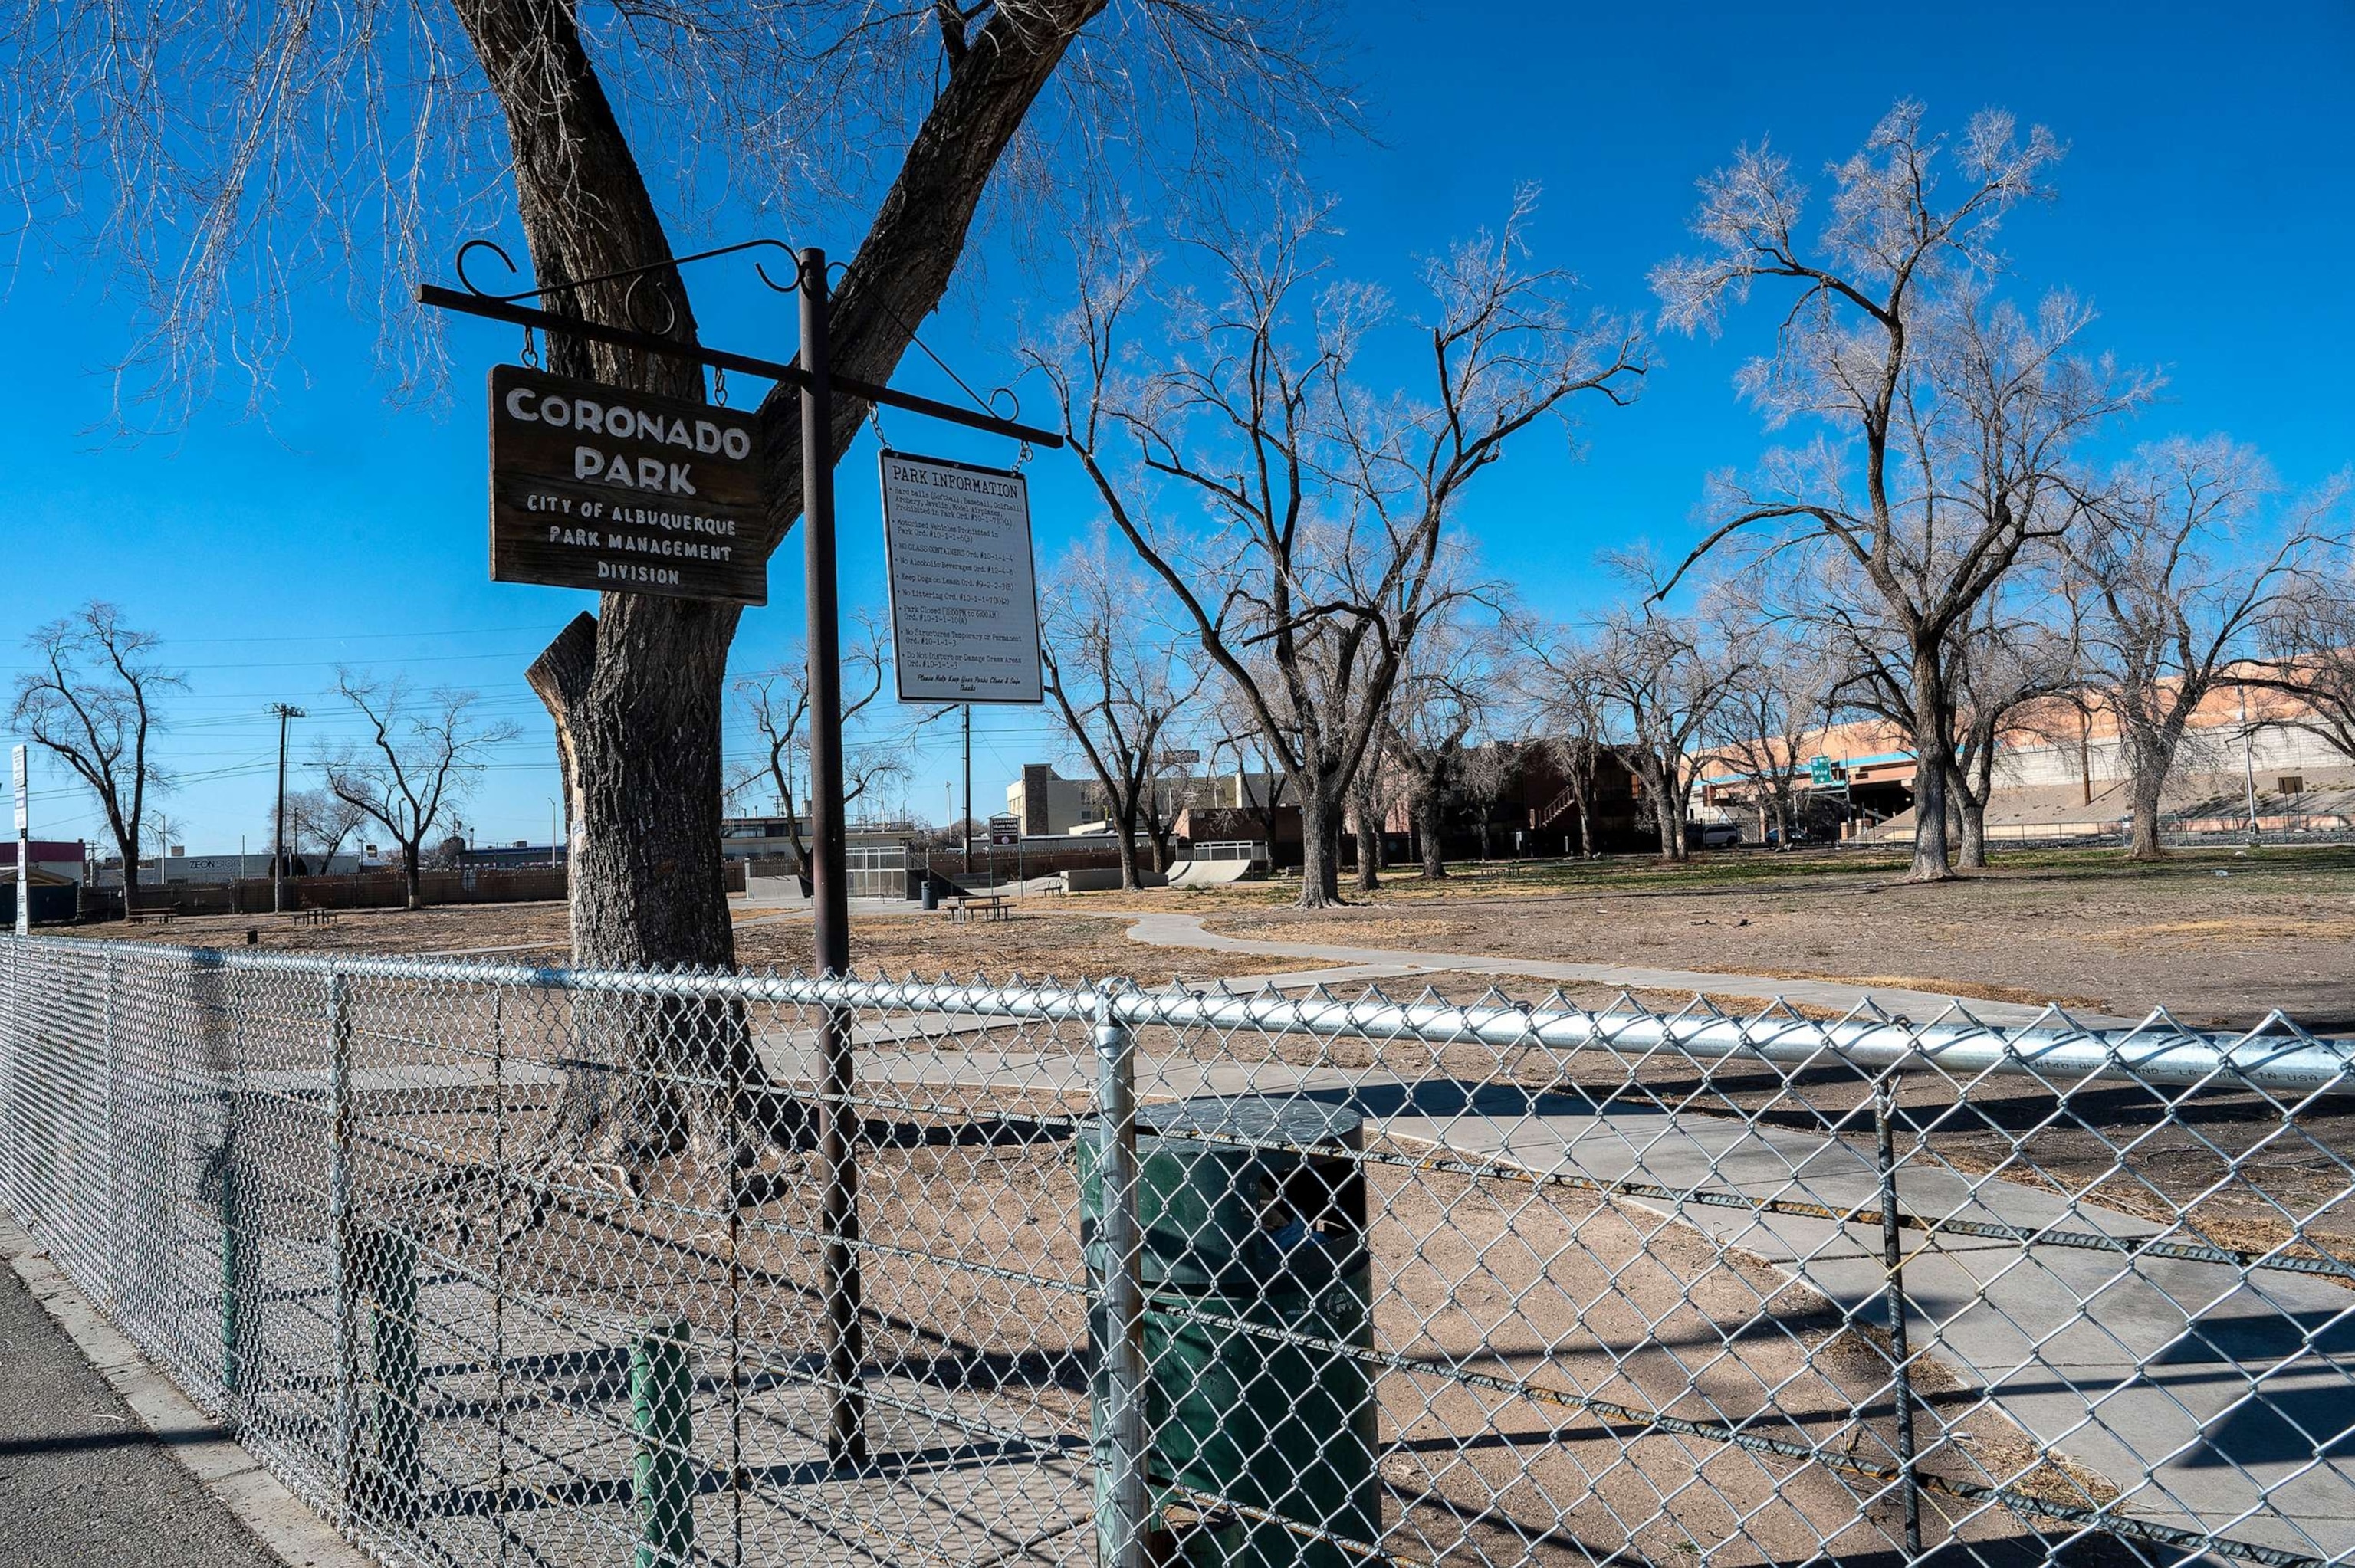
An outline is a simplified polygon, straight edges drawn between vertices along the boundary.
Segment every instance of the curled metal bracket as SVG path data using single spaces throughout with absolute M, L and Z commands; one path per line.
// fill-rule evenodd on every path
M 642 274 L 630 279 L 623 298 L 623 309 L 633 326 L 638 330 L 656 336 L 669 336 L 677 325 L 678 314 L 677 304 L 662 280 Z M 651 281 L 655 286 L 647 292 L 662 305 L 663 314 L 659 325 L 649 321 L 642 308 L 641 288 Z
M 478 249 L 490 250 L 512 276 L 520 271 L 502 246 L 485 238 L 466 241 L 458 251 L 455 269 L 461 284 L 473 295 L 504 304 L 536 299 L 545 302 L 596 284 L 628 280 L 634 285 L 625 295 L 625 307 L 636 323 L 635 281 L 705 260 L 755 249 L 776 249 L 796 258 L 794 287 L 781 287 L 756 264 L 763 281 L 779 291 L 793 292 L 798 286 L 798 254 L 787 241 L 771 238 L 759 238 L 637 267 L 623 269 L 576 280 L 563 281 L 507 293 L 498 293 L 477 285 L 467 274 L 468 257 Z M 661 332 L 666 334 L 677 323 L 677 305 L 665 291 L 660 293 L 667 316 Z M 642 330 L 655 331 L 639 322 Z

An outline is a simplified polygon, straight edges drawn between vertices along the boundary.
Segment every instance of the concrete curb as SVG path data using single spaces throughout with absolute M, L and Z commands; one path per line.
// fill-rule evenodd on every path
M 374 1561 L 341 1537 L 139 1352 L 53 1263 L 37 1242 L 5 1214 L 0 1214 L 0 1253 L 37 1301 L 173 1457 L 289 1568 L 373 1568 Z

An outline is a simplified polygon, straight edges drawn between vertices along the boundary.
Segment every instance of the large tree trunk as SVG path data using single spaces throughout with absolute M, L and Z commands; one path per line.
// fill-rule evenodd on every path
M 1959 768 L 1949 780 L 1950 805 L 1956 828 L 1956 864 L 1963 870 L 1983 870 L 1988 866 L 1986 840 L 1986 802 L 1984 791 L 1976 790 Z
M 2159 833 L 2164 789 L 2180 744 L 2183 725 L 2166 725 L 2139 727 L 2123 723 L 2122 753 L 2129 771 L 2129 797 L 2133 814 L 2127 858 L 2138 861 L 2154 861 L 2165 857 L 2166 851 Z M 2182 713 L 2190 714 L 2203 694 L 2194 692 L 2179 695 Z
M 1139 890 L 1141 884 L 1138 876 L 1136 846 L 1137 811 L 1133 800 L 1117 814 L 1115 838 L 1122 890 L 1131 892 Z
M 559 728 L 575 825 L 570 897 L 575 962 L 586 966 L 733 966 L 719 842 L 722 682 L 739 609 L 729 605 L 608 593 L 595 620 L 578 617 L 532 667 L 531 681 Z M 519 216 L 538 277 L 545 282 L 661 267 L 634 283 L 601 284 L 550 298 L 552 312 L 631 325 L 630 291 L 660 292 L 676 313 L 667 334 L 692 344 L 697 327 L 662 222 L 580 36 L 575 8 L 544 0 L 457 0 L 456 11 L 506 115 Z M 1066 0 L 996 14 L 954 58 L 890 189 L 834 294 L 831 335 L 836 376 L 883 383 L 950 283 L 979 200 L 1002 154 L 1074 36 L 1105 0 Z M 681 1000 L 645 1005 L 622 1000 L 582 1022 L 581 1052 L 597 1059 L 568 1078 L 562 1140 L 581 1158 L 628 1159 L 691 1143 L 708 1156 L 723 1144 L 731 1166 L 744 1156 L 742 1107 L 706 1087 L 727 1067 L 751 1086 L 755 1118 L 773 1138 L 798 1121 L 796 1107 L 769 1091 L 735 1008 Z M 692 364 L 550 334 L 550 370 L 693 401 L 704 397 L 703 371 Z M 801 455 L 793 387 L 778 386 L 763 400 L 772 552 L 801 514 Z M 842 397 L 827 438 L 835 459 L 856 438 L 864 406 Z
M 123 860 L 123 910 L 126 922 L 134 906 L 139 880 L 138 856 L 139 847 L 138 837 L 134 834 L 118 837 L 118 853 Z
M 1418 773 L 1412 786 L 1410 803 L 1416 832 L 1423 876 L 1427 879 L 1441 879 L 1447 875 L 1444 854 L 1443 822 L 1444 791 L 1436 777 Z
M 1175 818 L 1164 819 L 1156 812 L 1148 814 L 1146 821 L 1147 831 L 1154 852 L 1154 870 L 1166 877 L 1173 861 L 1172 843 Z
M 2137 861 L 2157 861 L 2166 854 L 2158 829 L 2165 774 L 2137 767 L 2129 785 L 2132 817 L 2127 858 Z
M 1948 778 L 1952 743 L 1952 715 L 1943 696 L 1944 674 L 1934 653 L 1917 653 L 1913 673 L 1915 829 L 1910 881 L 1942 881 L 1953 876 L 1947 842 Z
M 537 681 L 569 751 L 580 842 L 571 885 L 575 961 L 591 965 L 733 965 L 719 848 L 721 683 L 738 614 L 735 606 L 608 593 L 589 637 L 568 627 Z M 938 304 L 961 254 L 976 205 L 1000 156 L 1075 33 L 1101 9 L 1103 0 L 1069 0 L 1052 14 L 994 18 L 956 60 L 835 297 L 832 334 L 837 375 L 887 381 L 918 323 Z M 458 12 L 506 115 L 521 219 L 540 279 L 580 278 L 666 262 L 670 245 L 622 129 L 582 46 L 572 9 L 538 0 L 459 0 Z M 689 364 L 553 336 L 550 369 L 699 401 L 703 373 Z M 789 415 L 796 392 L 779 387 L 766 398 L 773 548 L 801 512 L 799 435 Z M 625 284 L 559 296 L 549 308 L 626 323 Z M 671 334 L 692 343 L 696 325 L 677 274 L 659 271 L 643 281 L 678 308 Z M 837 455 L 856 437 L 863 406 L 839 398 L 830 441 Z
M 1338 849 L 1342 812 L 1340 793 L 1329 780 L 1320 779 L 1313 784 L 1301 801 L 1304 860 L 1298 908 L 1319 909 L 1339 905 L 1338 876 Z
M 421 857 L 418 843 L 411 842 L 402 843 L 402 864 L 405 902 L 405 908 L 410 911 L 418 911 L 422 907 L 421 894 Z
M 1372 768 L 1361 768 L 1361 777 L 1355 789 L 1356 842 L 1357 862 L 1355 886 L 1359 893 L 1370 893 L 1378 890 L 1381 842 L 1381 824 L 1377 816 Z
M 1664 776 L 1654 768 L 1645 781 L 1648 791 L 1659 844 L 1659 858 L 1664 863 L 1677 863 L 1686 859 L 1688 851 L 1682 828 L 1681 814 L 1675 808 L 1671 791 Z

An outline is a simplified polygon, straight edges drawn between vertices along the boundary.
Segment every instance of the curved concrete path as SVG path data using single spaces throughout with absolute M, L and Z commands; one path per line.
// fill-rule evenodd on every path
M 1961 1005 L 1981 1022 L 1998 1024 L 2031 1024 L 2046 1016 L 2044 1007 L 1845 982 L 1613 964 L 1518 959 L 1480 955 L 1256 939 L 1210 932 L 1197 914 L 1103 912 L 1105 916 L 1132 920 L 1128 938 L 1149 945 L 1321 960 L 1337 968 L 1237 979 L 1285 989 L 1296 985 L 1368 981 L 1439 972 L 1476 973 L 1568 984 L 1785 1001 L 1796 1005 L 1843 1012 L 1870 1002 L 1901 1014 L 1928 1019 Z M 2089 1026 L 2130 1026 L 2138 1021 L 2073 1012 L 2071 1017 Z
M 2355 1554 L 2355 1291 L 2323 1277 L 2056 1244 L 2027 1245 L 1908 1230 L 1901 1235 L 1913 1344 L 1954 1372 L 2033 1439 L 2092 1467 L 2122 1489 L 2121 1512 L 2161 1525 L 2228 1536 L 2273 1551 L 2343 1562 Z M 1136 1059 L 1140 1100 L 1247 1094 L 1348 1104 L 1380 1132 L 1455 1156 L 1540 1173 L 1852 1211 L 1878 1204 L 1878 1171 L 1851 1141 L 1817 1130 L 1766 1126 L 1572 1089 L 1540 1093 L 1508 1083 L 1284 1063 L 1242 1052 L 1220 1061 L 1146 1047 Z M 862 1083 L 1087 1095 L 1095 1082 L 1093 1057 L 1054 1044 L 1037 1049 L 1020 1021 L 886 1013 L 861 1023 L 856 1065 Z M 1878 1228 L 1715 1202 L 1643 1197 L 1625 1200 L 1767 1262 L 1830 1300 L 1851 1322 L 1881 1323 L 1887 1283 Z M 1927 1155 L 1911 1160 L 1898 1176 L 1902 1208 L 1943 1219 L 2136 1240 L 2158 1230 L 2141 1219 L 2018 1181 L 1959 1171 Z M 759 1042 L 763 1065 L 783 1082 L 808 1082 L 819 1070 L 815 1033 L 806 1027 L 769 1031 Z M 1922 1423 L 1926 1446 L 1940 1433 L 1934 1414 Z

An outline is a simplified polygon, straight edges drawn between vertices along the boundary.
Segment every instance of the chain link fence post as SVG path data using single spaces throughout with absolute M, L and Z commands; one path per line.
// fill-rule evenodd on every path
M 1887 1276 L 1885 1298 L 1892 1371 L 1894 1436 L 1901 1482 L 1905 1550 L 1910 1561 L 1922 1554 L 1921 1493 L 1917 1479 L 1915 1420 L 1901 1239 L 1893 1133 L 1895 1075 L 1886 1074 L 1876 1082 L 1873 1092 L 1883 1261 Z
M 121 1226 L 121 1153 L 117 1129 L 117 1100 L 121 1094 L 122 1074 L 114 1012 L 116 991 L 114 956 L 111 951 L 101 954 L 103 1079 L 100 1086 L 102 1122 L 101 1135 L 106 1175 L 106 1205 L 103 1261 L 106 1296 L 110 1311 L 119 1318 L 123 1312 L 118 1247 Z
M 1134 1032 L 1116 1018 L 1112 997 L 1099 993 L 1095 1017 L 1096 1080 L 1093 1235 L 1086 1255 L 1095 1363 L 1092 1383 L 1092 1437 L 1098 1561 L 1105 1568 L 1150 1568 L 1156 1559 L 1147 1538 L 1151 1524 L 1146 1469 L 1146 1348 L 1141 1271 L 1142 1238 L 1138 1222 Z
M 357 1440 L 357 1414 L 354 1400 L 357 1350 L 357 1304 L 352 1276 L 353 1229 L 351 1192 L 350 1031 L 345 976 L 336 969 L 328 977 L 326 1009 L 329 1035 L 328 1284 L 333 1315 L 333 1436 L 336 1502 L 348 1513 L 352 1510 Z

